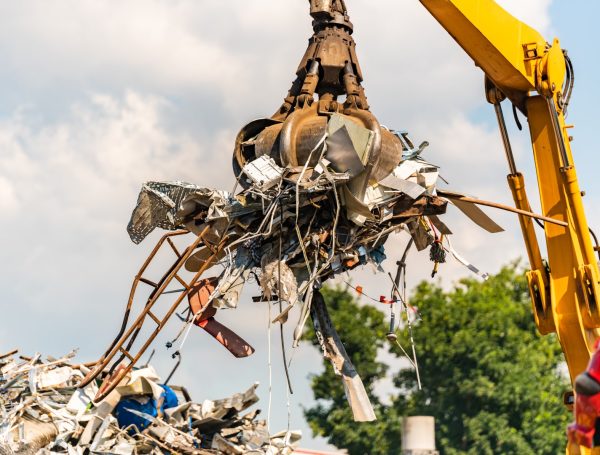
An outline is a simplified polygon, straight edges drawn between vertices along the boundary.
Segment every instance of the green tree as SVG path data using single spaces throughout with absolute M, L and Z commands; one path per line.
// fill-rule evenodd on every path
M 315 433 L 326 435 L 334 445 L 348 449 L 350 454 L 399 454 L 401 418 L 405 415 L 433 415 L 436 419 L 436 433 L 438 448 L 443 455 L 552 454 L 564 453 L 566 424 L 571 417 L 562 404 L 562 393 L 570 387 L 562 372 L 562 354 L 554 336 L 541 336 L 536 332 L 525 281 L 514 265 L 505 268 L 484 282 L 474 279 L 463 279 L 453 290 L 446 292 L 437 285 L 424 282 L 417 287 L 412 297 L 412 304 L 418 307 L 422 318 L 413 328 L 423 389 L 418 391 L 414 370 L 404 369 L 395 375 L 396 395 L 391 406 L 386 406 L 374 399 L 378 421 L 366 425 L 353 423 L 340 386 L 329 365 L 324 373 L 313 378 L 313 389 L 319 404 L 305 412 L 307 418 Z M 386 345 L 384 315 L 374 307 L 358 305 L 350 293 L 335 288 L 324 293 L 332 318 L 348 351 L 371 394 L 374 382 L 385 374 L 386 367 L 376 360 L 376 353 Z M 408 349 L 408 333 L 401 331 L 399 341 Z
M 338 447 L 347 449 L 350 454 L 389 455 L 398 453 L 398 446 L 400 439 L 400 426 L 382 425 L 382 422 L 399 420 L 395 413 L 395 408 L 383 406 L 373 392 L 373 387 L 376 381 L 385 377 L 389 367 L 376 359 L 378 352 L 387 345 L 384 313 L 372 306 L 360 306 L 349 292 L 339 287 L 335 288 L 326 287 L 321 290 L 325 300 L 333 323 L 341 337 L 345 347 L 360 375 L 366 388 L 378 418 L 377 422 L 363 423 L 354 422 L 345 395 L 341 379 L 335 375 L 330 363 L 324 360 L 325 370 L 322 374 L 313 376 L 311 385 L 317 404 L 313 407 L 305 410 L 305 416 L 314 434 L 326 437 L 330 443 Z M 304 337 L 320 349 L 312 328 Z

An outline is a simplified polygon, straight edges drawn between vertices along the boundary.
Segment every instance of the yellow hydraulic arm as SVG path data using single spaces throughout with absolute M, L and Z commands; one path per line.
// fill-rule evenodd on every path
M 531 218 L 519 217 L 531 267 L 527 275 L 535 320 L 541 334 L 556 332 L 563 350 L 572 382 L 586 367 L 592 353 L 594 341 L 600 335 L 599 284 L 599 271 L 583 206 L 564 117 L 565 95 L 571 88 L 566 81 L 568 61 L 557 38 L 550 44 L 535 30 L 516 19 L 492 0 L 420 0 L 423 5 L 473 59 L 486 75 L 486 99 L 494 105 L 510 169 L 508 180 L 517 208 L 530 211 L 522 174 L 518 172 L 512 153 L 500 103 L 507 97 L 528 119 L 543 215 L 567 222 L 568 227 L 546 223 L 544 229 L 548 259 L 544 263 Z M 599 449 L 571 447 L 566 453 L 600 453 Z

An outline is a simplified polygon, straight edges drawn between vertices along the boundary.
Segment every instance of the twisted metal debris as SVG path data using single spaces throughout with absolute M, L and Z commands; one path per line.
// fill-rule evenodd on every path
M 83 389 L 76 386 L 89 370 L 85 365 L 71 364 L 75 351 L 59 359 L 49 358 L 43 359 L 39 353 L 31 357 L 18 357 L 15 351 L 0 356 L 0 409 L 2 413 L 0 424 L 0 454 L 27 453 L 35 454 L 65 453 L 70 455 L 87 453 L 109 453 L 119 455 L 176 453 L 194 455 L 224 454 L 289 455 L 300 438 L 299 432 L 284 432 L 269 436 L 265 421 L 257 420 L 260 410 L 246 411 L 258 401 L 255 384 L 246 391 L 221 400 L 205 400 L 201 403 L 193 402 L 184 387 L 162 385 L 154 369 L 149 365 L 131 372 L 106 399 L 96 405 L 91 401 L 99 389 L 95 381 Z
M 293 346 L 297 347 L 307 320 L 311 316 L 324 353 L 343 380 L 355 420 L 368 421 L 376 418 L 359 376 L 329 318 L 319 289 L 326 280 L 370 263 L 378 271 L 386 257 L 385 243 L 392 233 L 403 231 L 411 235 L 411 242 L 419 251 L 431 247 L 430 257 L 435 264 L 434 274 L 448 253 L 475 271 L 480 272 L 456 253 L 448 241 L 451 232 L 438 216 L 444 214 L 449 200 L 483 227 L 493 233 L 502 230 L 475 206 L 454 193 L 437 193 L 439 168 L 423 159 L 427 141 L 416 147 L 406 132 L 384 128 L 371 112 L 362 84 L 363 78 L 352 36 L 353 29 L 343 0 L 310 1 L 314 32 L 296 73 L 296 77 L 281 106 L 272 117 L 254 120 L 241 129 L 234 144 L 233 168 L 237 186 L 230 192 L 182 182 L 147 182 L 143 186 L 127 229 L 131 238 L 137 245 L 156 228 L 172 231 L 161 238 L 134 279 L 121 328 L 112 343 L 78 385 L 84 388 L 100 377 L 104 382 L 93 401 L 102 402 L 128 375 L 173 314 L 188 303 L 180 333 L 169 345 L 179 343 L 179 353 L 193 324 L 203 329 L 236 357 L 247 357 L 255 351 L 242 337 L 216 320 L 219 308 L 236 308 L 244 285 L 251 279 L 260 283 L 262 293 L 256 300 L 276 303 L 280 307 L 273 323 L 286 324 L 291 309 L 298 305 L 300 317 L 295 323 Z M 163 274 L 152 278 L 149 273 L 165 250 L 176 257 Z M 136 319 L 130 318 L 136 301 L 144 302 Z M 193 239 L 185 246 L 176 243 L 187 234 Z M 140 343 L 139 334 L 150 326 L 150 334 Z M 204 276 L 222 266 L 217 276 Z M 282 338 L 283 356 L 286 348 Z

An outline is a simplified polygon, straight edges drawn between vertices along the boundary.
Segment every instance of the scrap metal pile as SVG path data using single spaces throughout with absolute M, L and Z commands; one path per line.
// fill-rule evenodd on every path
M 86 387 L 99 378 L 104 381 L 93 402 L 100 404 L 129 377 L 142 355 L 176 312 L 183 320 L 183 327 L 169 346 L 180 340 L 180 350 L 192 324 L 201 327 L 236 357 L 250 356 L 255 350 L 240 336 L 214 319 L 219 308 L 236 308 L 244 285 L 251 279 L 260 283 L 261 293 L 257 300 L 279 303 L 279 313 L 271 322 L 284 324 L 296 304 L 300 309 L 293 336 L 293 346 L 297 346 L 309 316 L 326 358 L 341 377 L 355 421 L 374 421 L 375 415 L 364 386 L 332 323 L 319 290 L 325 280 L 368 263 L 380 270 L 386 257 L 385 244 L 391 233 L 405 230 L 418 250 L 430 249 L 430 258 L 436 265 L 445 261 L 446 251 L 478 273 L 454 252 L 447 237 L 451 232 L 437 216 L 444 213 L 449 200 L 483 228 L 493 233 L 502 230 L 479 209 L 460 195 L 437 189 L 439 169 L 422 158 L 427 141 L 416 148 L 406 132 L 383 128 L 370 110 L 361 82 L 363 78 L 351 35 L 353 28 L 342 0 L 310 1 L 314 32 L 291 87 L 280 108 L 269 118 L 255 120 L 242 128 L 234 144 L 233 163 L 236 185 L 231 193 L 182 182 L 148 182 L 144 184 L 128 226 L 129 237 L 138 244 L 157 227 L 167 230 L 135 277 L 120 331 L 112 343 L 81 381 L 79 387 Z M 165 249 L 176 255 L 174 261 L 158 279 L 148 275 Z M 389 301 L 408 307 L 399 289 L 400 267 Z M 143 297 L 142 310 L 134 320 L 129 320 L 143 284 L 150 293 Z M 174 241 L 190 233 L 193 240 L 184 250 Z M 217 265 L 224 267 L 218 276 L 203 277 Z M 177 313 L 184 301 L 188 303 L 187 314 Z M 139 333 L 149 333 L 141 344 L 138 339 Z M 389 335 L 395 338 L 393 316 Z M 169 306 L 157 303 L 169 299 Z
M 186 270 L 196 272 L 205 261 L 212 249 L 227 239 L 219 259 L 226 268 L 214 282 L 210 300 L 215 308 L 236 308 L 242 287 L 251 274 L 257 274 L 266 300 L 276 295 L 288 304 L 288 309 L 300 300 L 307 309 L 311 298 L 311 291 L 333 276 L 368 263 L 378 266 L 386 258 L 384 245 L 391 232 L 406 229 L 410 233 L 420 251 L 434 242 L 429 225 L 422 223 L 425 217 L 444 229 L 437 216 L 445 211 L 447 202 L 434 194 L 438 172 L 437 168 L 421 159 L 413 149 L 407 150 L 415 156 L 395 164 L 390 174 L 373 183 L 369 183 L 360 156 L 366 150 L 353 147 L 355 134 L 370 137 L 369 131 L 334 113 L 327 124 L 328 131 L 313 149 L 314 159 L 306 162 L 304 166 L 282 168 L 270 157 L 263 155 L 244 165 L 239 181 L 246 188 L 235 195 L 182 183 L 147 182 L 143 187 L 129 230 L 136 242 L 156 226 L 171 229 L 184 228 L 203 237 L 207 245 L 193 254 L 186 263 Z M 338 148 L 338 135 L 348 139 L 343 148 Z M 299 327 L 295 335 L 296 343 L 302 333 Z
M 83 365 L 72 365 L 73 352 L 60 359 L 48 358 L 43 360 L 39 353 L 30 358 L 18 357 L 15 352 L 0 356 L 0 408 L 2 415 L 0 426 L 0 454 L 25 453 L 67 453 L 71 455 L 87 452 L 115 454 L 119 455 L 177 453 L 194 455 L 211 454 L 249 454 L 284 455 L 291 454 L 300 436 L 298 432 L 283 432 L 270 437 L 265 422 L 257 419 L 260 410 L 241 413 L 258 401 L 255 384 L 246 391 L 225 399 L 196 403 L 191 400 L 185 388 L 161 384 L 155 370 L 147 365 L 134 371 L 104 400 L 95 406 L 92 401 L 99 388 L 94 381 L 84 388 L 75 387 L 89 370 Z
M 133 299 L 129 301 L 121 332 L 82 384 L 86 384 L 109 368 L 109 391 L 132 367 L 182 301 L 187 300 L 190 307 L 183 323 L 199 325 L 237 357 L 249 356 L 255 350 L 238 335 L 214 319 L 219 308 L 236 308 L 245 283 L 251 278 L 259 282 L 262 292 L 258 300 L 279 302 L 280 311 L 273 321 L 284 324 L 293 306 L 301 307 L 292 342 L 297 346 L 310 315 L 325 356 L 330 359 L 336 372 L 342 376 L 354 418 L 362 422 L 376 419 L 362 383 L 334 328 L 319 290 L 325 280 L 369 263 L 379 270 L 386 257 L 385 243 L 392 232 L 407 231 L 418 251 L 430 248 L 430 258 L 436 265 L 445 261 L 446 250 L 471 268 L 443 241 L 451 232 L 437 216 L 444 213 L 449 199 L 488 231 L 502 230 L 473 204 L 460 204 L 461 196 L 437 191 L 438 167 L 422 159 L 427 141 L 416 148 L 406 132 L 383 127 L 371 112 L 361 83 L 363 79 L 352 36 L 353 28 L 342 0 L 311 1 L 314 33 L 296 73 L 296 78 L 282 105 L 271 118 L 258 119 L 243 127 L 236 139 L 232 162 L 237 184 L 232 193 L 181 182 L 147 182 L 142 189 L 127 229 L 133 242 L 139 243 L 157 227 L 174 232 L 163 237 L 136 277 L 131 296 L 141 282 L 153 287 L 141 315 L 126 329 Z M 178 258 L 159 281 L 141 277 L 161 246 L 169 243 Z M 156 316 L 151 308 L 167 290 L 171 282 L 184 285 L 164 319 Z M 129 352 L 147 316 L 158 326 L 137 354 Z M 177 249 L 170 237 L 187 233 L 195 234 L 195 241 L 182 252 Z M 204 273 L 219 263 L 224 269 L 218 276 L 203 278 Z M 184 268 L 194 275 L 186 281 L 179 272 Z M 396 287 L 391 301 L 402 300 Z M 122 360 L 130 363 L 119 372 L 118 367 Z

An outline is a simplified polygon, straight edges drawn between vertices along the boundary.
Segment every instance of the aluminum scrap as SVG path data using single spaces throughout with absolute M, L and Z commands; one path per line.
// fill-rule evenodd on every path
M 385 259 L 384 244 L 391 233 L 407 229 L 416 238 L 423 238 L 421 218 L 445 213 L 447 202 L 434 193 L 439 169 L 418 156 L 402 162 L 379 182 L 372 182 L 362 191 L 355 189 L 361 174 L 351 178 L 347 172 L 337 172 L 338 166 L 327 159 L 327 141 L 322 141 L 319 148 L 314 150 L 314 165 L 281 168 L 271 160 L 264 178 L 258 177 L 258 169 L 265 169 L 264 163 L 259 166 L 249 162 L 240 177 L 241 190 L 235 195 L 186 183 L 147 182 L 143 187 L 128 228 L 132 240 L 137 242 L 141 233 L 149 233 L 151 228 L 158 227 L 174 230 L 183 228 L 197 234 L 207 227 L 215 244 L 227 235 L 232 241 L 225 247 L 228 254 L 223 257 L 226 267 L 218 281 L 227 289 L 234 283 L 238 286 L 243 283 L 251 271 L 261 275 L 266 272 L 270 277 L 261 281 L 264 287 L 267 282 L 275 295 L 278 280 L 277 263 L 285 279 L 286 289 L 280 297 L 293 306 L 308 289 L 338 274 L 368 263 L 378 266 Z M 236 300 L 226 299 L 226 305 L 218 302 L 226 293 L 217 291 L 214 296 L 218 306 L 235 306 Z M 197 271 L 201 262 L 192 257 L 185 266 L 188 271 Z M 421 249 L 431 245 L 433 238 L 417 242 Z M 147 201 L 147 194 L 154 194 L 151 206 Z M 173 194 L 178 194 L 178 205 L 173 205 Z
M 232 163 L 236 184 L 231 192 L 180 182 L 147 182 L 142 188 L 128 227 L 130 238 L 137 244 L 154 229 L 184 230 L 197 236 L 165 276 L 168 281 L 144 281 L 161 294 L 185 261 L 185 270 L 195 273 L 192 284 L 185 284 L 176 306 L 186 297 L 191 306 L 185 323 L 202 327 L 238 358 L 254 353 L 241 338 L 215 321 L 216 309 L 236 307 L 245 283 L 251 278 L 260 283 L 262 294 L 257 300 L 277 302 L 280 309 L 273 322 L 286 323 L 292 307 L 301 306 L 295 328 L 293 346 L 297 346 L 310 315 L 325 354 L 342 377 L 355 420 L 371 420 L 375 417 L 362 383 L 325 311 L 316 312 L 312 305 L 324 307 L 319 290 L 326 280 L 370 263 L 379 272 L 386 257 L 385 244 L 392 232 L 407 231 L 418 251 L 433 247 L 434 273 L 450 248 L 447 238 L 450 231 L 437 216 L 445 213 L 449 199 L 482 226 L 493 226 L 478 211 L 462 205 L 462 198 L 441 197 L 437 190 L 440 169 L 423 158 L 427 141 L 416 147 L 407 132 L 384 128 L 371 111 L 362 82 L 363 76 L 356 52 L 352 24 L 343 1 L 311 1 L 313 34 L 296 72 L 296 77 L 282 104 L 270 118 L 255 119 L 242 127 L 235 140 Z M 200 280 L 200 275 L 217 263 L 224 267 L 219 276 Z M 128 335 L 119 335 L 116 347 L 126 346 Z M 153 306 L 157 300 L 153 293 L 146 305 Z M 189 332 L 182 330 L 181 348 Z
M 110 453 L 119 455 L 180 453 L 193 455 L 212 454 L 238 454 L 247 453 L 275 455 L 290 455 L 301 436 L 298 431 L 284 432 L 269 436 L 265 421 L 257 419 L 260 410 L 246 411 L 259 400 L 255 392 L 258 384 L 252 385 L 247 391 L 222 400 L 205 400 L 201 403 L 192 402 L 184 388 L 174 386 L 178 403 L 152 416 L 134 409 L 128 411 L 149 422 L 144 429 L 133 426 L 124 428 L 120 426 L 116 409 L 122 399 L 143 403 L 152 399 L 154 388 L 160 390 L 159 379 L 152 366 L 134 370 L 124 385 L 120 386 L 103 401 L 94 405 L 92 401 L 98 390 L 98 385 L 94 382 L 84 389 L 74 387 L 89 370 L 86 366 L 72 364 L 73 352 L 59 359 L 43 358 L 38 354 L 30 358 L 20 357 L 14 352 L 0 356 L 0 454 L 25 453 L 48 454 L 52 453 L 81 454 L 88 451 L 94 453 Z
M 236 195 L 189 184 L 149 182 L 143 186 L 128 229 L 133 241 L 137 242 L 140 233 L 148 234 L 152 228 L 183 229 L 203 237 L 203 245 L 184 263 L 187 271 L 196 272 L 205 264 L 209 251 L 227 239 L 220 260 L 224 268 L 221 274 L 196 287 L 188 297 L 191 303 L 202 292 L 204 296 L 198 312 L 210 307 L 212 316 L 218 308 L 236 308 L 243 287 L 250 276 L 258 277 L 263 299 L 287 304 L 272 321 L 285 323 L 292 306 L 301 305 L 300 314 L 294 332 L 294 348 L 298 345 L 311 311 L 314 298 L 320 298 L 319 290 L 325 280 L 370 263 L 378 271 L 386 257 L 384 244 L 392 232 L 406 230 L 411 234 L 418 249 L 425 249 L 437 240 L 425 219 L 445 213 L 447 201 L 435 195 L 439 168 L 428 163 L 418 154 L 399 162 L 388 172 L 380 172 L 380 182 L 368 179 L 366 151 L 373 140 L 370 131 L 334 114 L 324 136 L 311 151 L 303 165 L 282 167 L 271 157 L 260 156 L 244 165 L 237 181 L 241 189 Z M 344 362 L 354 379 L 344 382 L 349 403 L 356 421 L 374 421 L 375 415 L 361 381 L 333 328 L 329 331 L 340 348 L 325 356 L 334 364 Z M 198 320 L 197 325 L 217 323 L 206 315 L 206 321 Z M 246 342 L 234 343 L 232 339 L 220 343 L 227 347 Z M 173 203 L 173 193 L 178 196 L 179 205 Z M 148 203 L 148 194 L 152 194 L 152 205 Z M 317 321 L 312 317 L 317 332 Z

